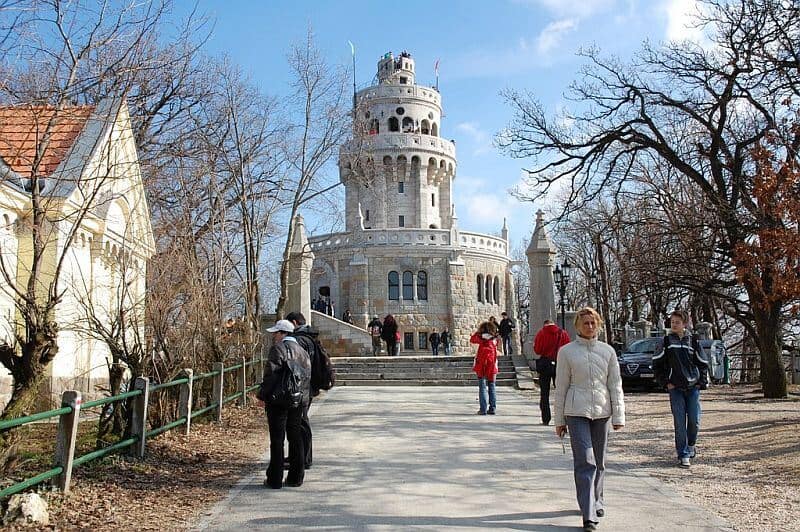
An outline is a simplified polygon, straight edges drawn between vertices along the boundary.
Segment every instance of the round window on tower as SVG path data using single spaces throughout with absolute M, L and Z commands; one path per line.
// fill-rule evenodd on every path
M 399 115 L 403 115 L 405 111 L 403 107 L 398 107 L 396 110 L 396 114 Z
M 428 113 L 428 118 L 432 120 L 434 118 L 434 114 L 431 112 Z

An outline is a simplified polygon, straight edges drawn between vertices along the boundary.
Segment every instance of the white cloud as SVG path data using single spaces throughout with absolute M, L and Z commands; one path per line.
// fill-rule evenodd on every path
M 492 138 L 490 134 L 480 128 L 478 122 L 466 122 L 456 125 L 456 130 L 467 135 L 475 146 L 472 155 L 480 155 L 488 153 L 492 150 Z
M 545 55 L 560 45 L 565 35 L 577 29 L 578 23 L 576 19 L 571 18 L 555 21 L 550 23 L 541 31 L 536 40 L 536 47 L 538 55 Z
M 667 18 L 666 39 L 674 41 L 690 40 L 699 43 L 705 42 L 705 39 L 702 28 L 696 27 L 696 17 L 699 12 L 699 4 L 697 0 L 667 0 L 663 6 Z

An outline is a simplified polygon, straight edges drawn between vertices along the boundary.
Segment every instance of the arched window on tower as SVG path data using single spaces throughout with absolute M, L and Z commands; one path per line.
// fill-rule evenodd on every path
M 500 300 L 500 287 L 499 278 L 495 276 L 493 283 L 493 297 L 496 304 L 499 304 Z
M 482 302 L 484 301 L 483 296 L 483 277 L 480 273 L 477 276 L 477 298 L 478 302 Z
M 398 272 L 394 271 L 390 271 L 388 275 L 388 292 L 389 300 L 399 300 L 399 276 Z
M 424 271 L 419 271 L 417 275 L 417 299 L 421 301 L 427 301 L 428 298 L 427 293 L 427 273 Z
M 409 301 L 413 300 L 413 273 L 410 271 L 405 271 L 403 274 L 403 289 L 402 296 L 403 300 Z
M 433 136 L 438 136 L 438 126 L 434 121 L 431 126 L 431 133 L 429 133 Z
M 388 121 L 388 128 L 390 132 L 398 132 L 399 130 L 399 122 L 397 118 L 398 117 L 390 117 Z
M 426 135 L 430 134 L 430 125 L 428 120 L 427 119 L 423 119 L 420 126 L 421 130 L 421 134 Z
M 420 176 L 420 169 L 421 161 L 419 156 L 414 155 L 411 160 L 411 175 L 413 179 L 418 180 Z
M 413 119 L 407 116 L 403 118 L 402 123 L 402 131 L 405 133 L 412 133 L 414 128 Z
M 490 275 L 487 275 L 485 279 L 485 298 L 487 303 L 492 303 L 492 284 L 491 279 L 492 279 Z

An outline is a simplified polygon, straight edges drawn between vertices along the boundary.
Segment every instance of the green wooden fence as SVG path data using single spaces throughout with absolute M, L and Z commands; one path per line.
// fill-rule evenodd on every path
M 152 385 L 148 378 L 136 378 L 132 391 L 82 404 L 80 391 L 65 391 L 62 396 L 62 404 L 60 408 L 23 417 L 0 421 L 0 433 L 31 423 L 59 418 L 53 468 L 20 482 L 0 490 L 0 500 L 52 479 L 57 487 L 65 492 L 69 491 L 73 468 L 116 452 L 124 450 L 141 458 L 145 455 L 147 439 L 182 426 L 186 435 L 190 432 L 192 420 L 211 412 L 216 412 L 216 421 L 222 420 L 223 405 L 239 399 L 242 406 L 246 404 L 247 394 L 258 388 L 263 370 L 265 359 L 248 361 L 243 358 L 240 364 L 226 367 L 221 363 L 215 363 L 211 372 L 195 375 L 192 369 L 184 369 L 176 380 Z M 130 399 L 134 399 L 131 421 L 132 427 L 132 436 L 105 448 L 96 450 L 80 456 L 75 456 L 78 423 L 82 411 Z M 147 414 L 151 395 L 175 387 L 179 387 L 178 418 L 159 427 L 147 429 Z M 192 411 L 194 385 L 206 379 L 213 379 L 210 405 Z M 235 373 L 235 392 L 225 396 L 225 375 Z M 248 384 L 248 368 L 258 367 L 253 379 Z

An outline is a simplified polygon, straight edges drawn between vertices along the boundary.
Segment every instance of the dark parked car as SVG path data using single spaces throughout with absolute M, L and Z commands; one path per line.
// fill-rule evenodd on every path
M 653 363 L 652 359 L 656 351 L 660 347 L 663 337 L 654 337 L 634 341 L 625 349 L 618 359 L 623 385 L 642 385 L 653 386 L 656 384 L 654 378 Z

